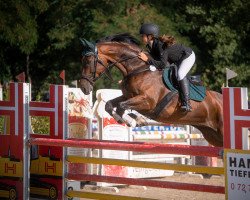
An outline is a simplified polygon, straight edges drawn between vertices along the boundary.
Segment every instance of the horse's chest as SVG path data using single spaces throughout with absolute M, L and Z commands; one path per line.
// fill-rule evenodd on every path
M 132 84 L 127 84 L 123 86 L 122 89 L 123 95 L 127 97 L 128 98 L 132 98 L 140 94 L 141 93 L 141 89 L 140 87 L 136 87 Z

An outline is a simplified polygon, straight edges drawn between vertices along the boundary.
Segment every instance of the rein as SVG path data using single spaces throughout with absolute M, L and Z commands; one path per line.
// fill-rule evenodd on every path
M 94 63 L 94 70 L 91 70 L 92 75 L 88 76 L 84 75 L 81 76 L 81 79 L 86 79 L 92 85 L 93 85 L 95 81 L 96 81 L 104 75 L 105 74 L 113 83 L 113 79 L 110 73 L 110 68 L 111 70 L 113 66 L 117 64 L 134 58 L 138 57 L 138 55 L 133 56 L 121 59 L 117 61 L 106 66 L 105 66 L 103 62 L 98 56 L 98 52 L 96 50 L 93 54 L 95 58 Z M 97 77 L 96 78 L 96 73 L 97 63 L 98 63 L 105 67 L 106 69 Z M 136 74 L 140 73 L 138 69 L 135 70 L 128 74 L 125 78 L 129 77 L 134 75 L 134 71 Z M 150 70 L 149 69 L 149 68 L 146 70 L 144 68 L 144 71 Z
M 126 75 L 128 76 L 124 77 L 124 79 L 128 79 L 133 76 L 134 76 L 143 72 L 150 71 L 150 69 L 148 65 L 147 66 L 138 68 L 134 70 L 128 74 Z

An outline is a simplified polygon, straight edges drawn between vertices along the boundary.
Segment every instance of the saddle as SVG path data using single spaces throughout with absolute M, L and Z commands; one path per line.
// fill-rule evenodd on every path
M 162 75 L 163 81 L 165 85 L 171 92 L 170 92 L 164 96 L 162 100 L 157 104 L 152 113 L 150 116 L 151 119 L 156 119 L 165 107 L 171 100 L 175 95 L 179 94 L 179 86 L 177 76 L 177 66 L 172 64 L 169 68 L 165 68 L 163 71 Z M 190 99 L 200 102 L 203 101 L 206 95 L 206 89 L 202 84 L 200 77 L 201 76 L 188 76 L 190 91 Z
M 189 80 L 190 94 L 190 99 L 194 100 L 195 101 L 203 101 L 206 95 L 206 89 L 202 84 L 202 82 L 199 74 L 195 76 L 187 76 L 188 80 Z M 175 91 L 179 91 L 179 86 L 177 78 L 177 67 L 176 65 L 172 65 L 168 68 L 164 69 L 163 74 L 163 81 L 166 87 L 170 90 L 174 92 Z

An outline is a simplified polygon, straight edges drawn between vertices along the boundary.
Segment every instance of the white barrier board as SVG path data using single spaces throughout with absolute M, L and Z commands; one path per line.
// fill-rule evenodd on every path
M 91 110 L 92 102 L 92 92 L 90 95 L 86 95 L 78 88 L 68 88 L 68 134 L 67 138 L 87 139 L 91 138 L 91 120 L 93 117 L 92 108 Z M 77 173 L 81 174 L 90 172 L 90 164 L 68 163 L 68 170 L 72 173 Z M 90 155 L 90 149 L 69 147 L 67 149 L 67 154 L 70 155 L 86 157 Z M 67 181 L 67 188 L 70 190 L 80 190 L 80 181 Z M 73 197 L 74 200 L 81 199 L 79 198 Z

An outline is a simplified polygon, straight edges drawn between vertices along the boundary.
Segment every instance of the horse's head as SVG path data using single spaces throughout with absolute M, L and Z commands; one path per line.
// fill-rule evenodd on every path
M 145 65 L 137 56 L 139 51 L 141 51 L 139 47 L 134 44 L 136 44 L 134 40 L 130 35 L 123 34 L 119 35 L 102 39 L 96 44 L 90 42 L 85 39 L 81 39 L 84 48 L 83 53 L 82 62 L 83 66 L 82 71 L 80 83 L 80 87 L 84 94 L 88 94 L 92 91 L 94 82 L 104 74 L 108 76 L 112 80 L 109 70 L 115 65 L 123 74 L 125 76 L 131 71 L 140 66 Z
M 106 60 L 100 60 L 98 53 L 98 50 L 96 44 L 90 42 L 85 39 L 81 39 L 81 41 L 83 45 L 84 48 L 82 54 L 82 64 L 83 64 L 81 77 L 80 82 L 80 87 L 84 94 L 88 95 L 93 89 L 93 85 L 94 83 L 106 69 L 105 66 L 107 65 Z

